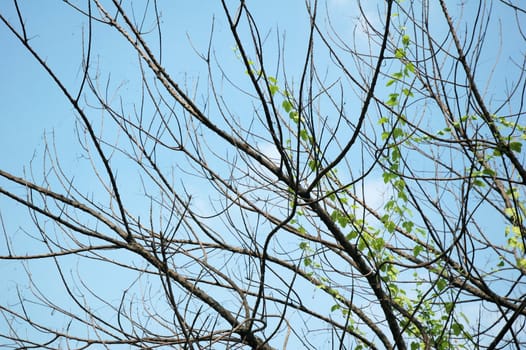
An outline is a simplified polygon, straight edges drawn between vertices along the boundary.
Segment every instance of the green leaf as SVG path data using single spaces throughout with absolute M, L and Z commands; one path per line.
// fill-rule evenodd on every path
M 452 329 L 453 333 L 455 336 L 459 336 L 463 330 L 463 328 L 462 324 L 458 323 L 459 322 L 454 322 L 452 325 Z
M 399 198 L 405 202 L 409 201 L 408 200 L 407 194 L 405 192 L 401 191 L 399 192 L 398 193 L 398 198 Z
M 393 185 L 398 191 L 402 191 L 404 190 L 406 185 L 405 181 L 402 179 L 398 179 Z
M 481 180 L 479 179 L 475 179 L 473 182 L 474 185 L 480 187 L 485 187 L 485 183 Z
M 308 132 L 304 129 L 300 130 L 300 136 L 303 141 L 307 141 L 309 138 Z
M 452 302 L 446 302 L 445 304 L 444 302 L 444 307 L 447 313 L 450 314 L 453 310 L 455 306 L 456 305 Z
M 405 58 L 405 50 L 400 48 L 397 48 L 395 51 L 395 57 L 399 59 L 403 58 L 404 56 Z
M 357 246 L 360 251 L 362 251 L 366 248 L 366 244 L 363 238 L 360 238 L 358 242 L 358 246 Z
M 522 148 L 522 144 L 521 142 L 513 141 L 515 142 L 510 142 L 509 146 L 512 151 L 518 152 L 520 153 Z
M 491 176 L 495 176 L 495 174 L 496 174 L 494 170 L 487 168 L 486 168 L 481 172 L 485 175 Z
M 336 290 L 332 288 L 328 288 L 328 290 L 327 290 L 330 295 L 337 298 L 339 296 L 339 292 Z
M 393 233 L 394 232 L 396 228 L 396 224 L 392 221 L 388 221 L 385 225 L 385 227 L 389 233 Z
M 293 107 L 289 100 L 284 100 L 282 104 L 282 106 L 287 113 L 289 113 L 292 109 Z
M 300 249 L 305 250 L 309 249 L 309 246 L 308 242 L 299 242 L 301 243 L 299 245 Z
M 413 228 L 414 224 L 414 223 L 410 221 L 406 221 L 402 223 L 402 227 L 408 232 L 411 232 Z
M 347 216 L 343 216 L 343 215 L 338 218 L 338 225 L 339 223 L 340 227 L 345 228 L 349 222 L 349 218 Z
M 331 219 L 335 222 L 336 222 L 343 228 L 345 228 L 349 222 L 350 221 L 349 217 L 340 211 L 338 210 L 334 210 L 331 214 Z
M 411 92 L 412 91 L 406 88 L 404 88 L 403 90 L 402 88 L 402 93 L 406 96 L 412 97 L 415 95 Z
M 391 107 L 393 107 L 397 105 L 398 105 L 398 99 L 396 98 L 391 97 L 390 99 L 386 101 L 386 104 Z
M 340 309 L 340 305 L 336 304 L 334 304 L 331 308 L 331 312 L 335 312 L 333 311 Z
M 516 217 L 516 213 L 515 209 L 507 207 L 507 208 L 504 209 L 505 214 L 509 217 L 511 218 L 515 218 Z
M 316 160 L 312 159 L 308 161 L 308 165 L 309 167 L 312 171 L 316 171 L 316 170 L 318 167 L 318 162 Z
M 289 113 L 289 117 L 293 122 L 297 124 L 299 121 L 299 117 L 297 112 L 296 111 L 292 111 L 290 112 Z
M 413 256 L 416 257 L 425 249 L 420 245 L 418 245 L 413 248 Z
M 391 160 L 394 162 L 396 162 L 400 159 L 401 155 L 400 150 L 397 146 L 396 148 L 392 148 L 391 156 Z M 396 128 L 393 133 L 397 137 L 402 136 L 403 132 L 402 129 L 398 128 Z M 403 180 L 398 180 L 403 184 L 404 184 Z
M 356 239 L 354 238 L 358 237 L 358 232 L 353 230 L 354 231 L 352 231 L 348 234 L 346 235 L 346 239 L 349 240 Z
M 394 173 L 388 172 L 384 172 L 382 175 L 384 182 L 384 183 L 388 183 L 393 179 L 397 178 L 398 176 Z
M 436 285 L 439 291 L 443 291 L 447 286 L 448 283 L 445 279 L 441 278 L 437 281 L 437 283 Z
M 407 47 L 409 45 L 410 41 L 410 37 L 408 35 L 404 35 L 402 38 L 402 41 L 403 45 Z
M 379 123 L 381 125 L 386 123 L 390 120 L 386 117 L 383 117 L 378 120 L 378 125 Z
M 383 238 L 381 237 L 378 238 L 373 240 L 372 245 L 373 248 L 378 251 L 384 248 L 385 246 L 385 242 Z
M 404 135 L 404 131 L 400 128 L 395 128 L 393 131 L 393 137 L 397 138 L 402 136 Z
M 419 350 L 420 348 L 420 343 L 416 342 L 411 342 L 411 350 Z

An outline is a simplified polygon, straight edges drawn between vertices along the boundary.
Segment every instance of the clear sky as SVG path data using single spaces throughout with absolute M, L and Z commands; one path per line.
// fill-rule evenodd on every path
M 29 176 L 32 172 L 37 179 L 43 180 L 42 166 L 53 159 L 45 157 L 46 147 L 55 146 L 62 165 L 66 173 L 80 183 L 83 191 L 98 196 L 97 188 L 90 188 L 94 180 L 82 150 L 78 146 L 78 139 L 86 136 L 77 134 L 75 112 L 47 75 L 4 25 L 0 24 L 0 146 L 0 168 L 19 176 Z M 177 80 L 192 85 L 206 86 L 207 67 L 198 57 L 197 53 L 206 51 L 214 17 L 214 57 L 228 74 L 241 68 L 235 55 L 233 42 L 218 1 L 194 1 L 173 1 L 173 6 L 165 10 L 162 15 L 164 34 L 163 60 L 170 74 Z M 75 94 L 82 77 L 82 61 L 87 29 L 85 20 L 62 2 L 38 1 L 20 1 L 20 6 L 31 42 L 50 66 Z M 306 15 L 303 1 L 248 1 L 257 22 L 272 34 L 265 38 L 269 62 L 277 54 L 275 29 L 285 32 L 285 69 L 292 79 L 298 76 L 305 50 Z M 102 31 L 95 23 L 92 66 L 101 72 L 100 87 L 112 92 L 116 102 L 122 95 L 127 108 L 140 98 L 141 89 L 137 56 L 129 49 L 128 45 L 107 30 Z M 22 238 L 21 230 L 26 229 L 27 211 L 0 196 L 0 210 L 4 220 L 5 230 L 14 237 L 13 243 L 19 249 L 35 252 L 28 240 Z M 326 6 L 334 25 L 342 36 L 351 38 L 356 24 L 361 19 L 353 0 L 326 0 Z M 502 83 L 502 91 L 494 91 L 492 102 L 496 107 L 502 102 L 508 77 L 506 64 L 494 66 L 500 55 L 503 62 L 515 49 L 510 41 L 504 41 L 503 46 L 495 49 L 495 57 L 483 57 L 480 62 L 481 77 L 492 75 Z M 1 262 L 0 272 L 5 278 L 0 290 L 0 303 L 16 302 L 15 288 L 23 288 L 26 281 L 21 264 L 13 262 Z M 119 298 L 120 291 L 103 288 L 115 282 L 115 275 L 101 273 L 94 261 L 90 266 L 78 265 L 79 269 L 99 293 L 107 292 L 110 298 Z M 51 283 L 56 276 L 51 263 L 36 261 L 27 263 L 34 277 L 45 285 L 47 295 L 58 297 L 64 292 L 62 287 Z M 128 196 L 136 201 L 132 206 L 148 208 L 140 194 L 141 187 L 134 175 L 120 172 L 120 179 L 130 190 Z M 386 189 L 380 177 L 373 177 L 364 187 L 370 202 L 377 206 L 381 203 Z M 12 2 L 1 1 L 0 14 L 16 24 L 16 12 Z M 378 21 L 376 9 L 382 6 L 383 1 L 370 1 L 365 9 L 370 21 Z M 509 23 L 501 22 L 486 34 L 490 37 L 505 35 Z M 225 80 L 221 86 L 223 94 L 236 93 Z M 106 133 L 117 132 L 110 126 L 99 124 L 96 129 Z M 199 183 L 185 182 L 185 186 L 199 192 Z M 241 113 L 247 106 L 240 102 L 239 106 L 232 106 L 233 111 Z M 121 275 L 124 285 L 133 279 L 132 275 Z M 98 112 L 88 107 L 90 115 L 95 121 Z M 206 193 L 198 193 L 204 206 L 206 206 Z M 360 45 L 366 45 L 366 38 L 359 32 L 356 40 L 365 40 Z M 145 23 L 145 30 L 154 29 L 151 23 Z M 93 96 L 87 96 L 86 105 L 91 105 Z M 437 32 L 443 30 L 442 24 L 436 23 Z M 334 78 L 328 67 L 328 80 Z M 2 241 L 2 251 L 4 255 L 5 245 Z M 43 312 L 42 317 L 52 317 Z
M 4 25 L 0 25 L 0 45 L 2 54 L 0 60 L 0 168 L 20 176 L 32 174 L 41 181 L 43 165 L 51 160 L 43 156 L 47 147 L 54 146 L 65 172 L 75 180 L 86 193 L 96 192 L 91 184 L 95 183 L 77 139 L 86 136 L 76 134 L 76 113 L 50 78 Z M 194 83 L 198 78 L 206 80 L 206 67 L 193 50 L 205 51 L 214 19 L 215 52 L 226 70 L 239 67 L 222 11 L 217 1 L 175 1 L 163 13 L 162 24 L 165 31 L 163 60 L 176 80 Z M 82 56 L 87 30 L 87 21 L 61 2 L 33 1 L 19 1 L 20 7 L 31 42 L 63 81 L 75 92 L 82 77 Z M 101 85 L 109 81 L 110 90 L 125 95 L 127 104 L 140 99 L 140 82 L 135 79 L 138 73 L 137 58 L 124 42 L 106 30 L 101 33 L 95 25 L 92 64 L 102 72 Z M 264 22 L 268 30 L 276 28 L 286 30 L 286 52 L 290 61 L 303 57 L 305 45 L 302 41 L 305 31 L 305 12 L 303 1 L 267 1 L 250 4 L 257 20 Z M 99 296 L 119 302 L 123 288 L 129 285 L 135 276 L 123 274 L 123 269 L 113 273 L 93 260 L 89 265 L 68 258 L 61 260 L 71 267 L 67 274 L 80 274 Z M 17 252 L 42 253 L 42 246 L 28 240 L 22 230 L 32 235 L 37 235 L 28 223 L 27 210 L 0 196 L 0 207 L 6 231 L 13 238 L 12 243 Z M 65 307 L 75 309 L 64 297 L 66 292 L 60 283 L 52 261 L 34 260 L 25 264 L 36 284 L 41 286 L 43 294 L 52 300 L 60 300 Z M 18 305 L 16 289 L 25 295 L 29 294 L 27 278 L 22 263 L 3 261 L 0 267 L 4 282 L 0 288 L 0 304 Z M 55 317 L 44 307 L 33 305 L 29 311 L 36 313 L 39 320 L 45 320 L 60 327 L 65 325 L 62 320 Z M 13 2 L 1 1 L 0 13 L 12 22 L 17 23 Z M 148 205 L 141 196 L 137 194 L 135 206 Z M 186 180 L 185 186 L 195 191 L 200 187 Z M 95 121 L 98 117 L 97 111 L 89 110 L 90 115 Z M 209 206 L 203 193 L 202 205 Z M 4 320 L 0 320 L 0 327 L 7 327 Z M 38 332 L 30 336 L 38 340 Z M 6 248 L 2 240 L 2 255 Z M 136 286 L 138 291 L 148 286 Z M 139 194 L 140 189 L 133 189 L 133 193 Z M 138 184 L 132 182 L 131 189 Z

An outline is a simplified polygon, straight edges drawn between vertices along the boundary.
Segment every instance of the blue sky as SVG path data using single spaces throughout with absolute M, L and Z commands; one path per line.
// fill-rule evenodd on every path
M 76 118 L 75 113 L 64 97 L 37 63 L 4 27 L 0 25 L 0 44 L 4 53 L 0 59 L 0 95 L 4 102 L 0 106 L 0 167 L 19 176 L 34 174 L 37 179 L 43 179 L 42 166 L 51 160 L 44 155 L 46 145 L 54 145 L 66 173 L 80 183 L 81 191 L 97 195 L 98 185 L 78 144 L 78 135 L 75 128 Z M 163 13 L 163 26 L 166 30 L 164 59 L 175 79 L 196 82 L 197 78 L 206 79 L 205 65 L 196 58 L 192 45 L 198 50 L 205 50 L 210 33 L 212 15 L 216 13 L 214 37 L 220 37 L 214 49 L 219 57 L 232 56 L 223 65 L 239 65 L 234 53 L 233 41 L 221 39 L 230 35 L 217 2 L 201 1 L 199 12 L 195 10 L 196 2 L 179 1 L 172 9 Z M 41 55 L 69 88 L 76 89 L 82 77 L 83 39 L 86 40 L 87 24 L 74 11 L 61 3 L 37 2 L 20 2 L 21 11 L 26 20 L 28 36 Z M 140 86 L 133 77 L 137 74 L 137 58 L 122 41 L 95 28 L 93 63 L 103 74 L 101 81 L 104 85 L 111 77 L 109 89 L 134 100 L 133 95 L 139 98 Z M 28 283 L 23 266 L 29 270 L 36 285 L 41 286 L 43 294 L 52 300 L 60 300 L 63 306 L 75 310 L 75 306 L 64 300 L 65 292 L 52 261 L 33 260 L 23 264 L 4 261 L 0 266 L 0 271 L 4 277 L 0 303 L 13 305 L 17 303 L 17 288 L 25 295 L 29 294 Z M 101 296 L 118 302 L 123 288 L 132 283 L 134 276 L 127 276 L 123 270 L 112 272 L 92 260 L 88 265 L 73 258 L 61 259 L 70 269 L 64 271 L 73 277 L 78 273 Z M 254 9 L 255 16 L 269 22 L 269 28 L 279 25 L 287 28 L 287 42 L 295 46 L 304 31 L 298 26 L 305 17 L 302 1 L 286 5 L 274 0 Z M 17 252 L 42 253 L 42 246 L 27 239 L 22 229 L 31 235 L 38 235 L 28 223 L 27 211 L 2 197 L 0 203 L 6 232 L 12 237 L 12 243 Z M 47 308 L 34 305 L 29 310 L 36 313 L 39 320 L 58 327 L 65 326 L 64 321 L 50 313 Z M 8 20 L 16 19 L 13 3 L 1 2 L 0 11 Z M 147 204 L 140 195 L 140 187 L 130 179 L 128 185 L 137 196 L 135 206 L 140 207 Z M 186 181 L 185 186 L 195 192 L 200 186 Z M 288 50 L 292 60 L 298 53 L 294 50 Z M 200 205 L 208 206 L 204 193 Z M 32 330 L 31 338 L 35 340 L 40 336 Z M 97 111 L 88 111 L 93 118 L 97 118 Z M 136 293 L 147 286 L 135 286 Z M 7 183 L 7 189 L 17 190 Z M 2 254 L 7 249 L 2 242 Z M 0 327 L 7 327 L 1 320 Z M 122 255 L 117 254 L 117 258 L 124 259 Z
M 0 59 L 0 95 L 3 102 L 0 106 L 0 168 L 20 176 L 34 173 L 37 179 L 43 179 L 42 168 L 48 160 L 44 155 L 46 145 L 55 144 L 61 162 L 67 174 L 73 177 L 84 192 L 99 196 L 100 186 L 89 169 L 90 165 L 78 147 L 78 135 L 75 130 L 76 114 L 64 97 L 25 49 L 10 34 L 5 26 L 0 25 L 0 47 L 3 53 Z M 211 18 L 215 16 L 213 53 L 224 70 L 236 78 L 235 84 L 247 84 L 246 77 L 235 73 L 242 69 L 234 51 L 234 45 L 218 2 L 202 1 L 175 1 L 173 7 L 162 13 L 162 25 L 165 30 L 163 60 L 171 75 L 178 81 L 185 82 L 190 86 L 206 86 L 206 66 L 193 51 L 206 52 L 211 27 Z M 74 11 L 61 3 L 27 1 L 20 4 L 31 42 L 69 88 L 75 91 L 82 77 L 82 57 L 87 25 Z M 99 83 L 104 91 L 106 83 L 116 102 L 123 95 L 126 108 L 140 99 L 141 86 L 138 77 L 137 57 L 118 36 L 95 25 L 92 65 L 101 72 Z M 285 31 L 285 69 L 291 79 L 297 78 L 305 52 L 305 13 L 303 1 L 274 1 L 249 2 L 256 20 L 267 30 L 272 31 L 266 42 L 269 66 L 273 65 L 272 58 L 277 54 L 275 42 L 275 28 Z M 351 40 L 356 23 L 361 21 L 353 0 L 328 0 L 326 4 L 337 31 Z M 0 206 L 7 232 L 12 233 L 18 249 L 38 250 L 22 238 L 21 228 L 26 228 L 27 211 L 0 196 Z M 114 275 L 101 273 L 101 268 L 94 262 L 90 265 L 81 264 L 77 266 L 84 276 L 101 293 L 107 292 L 109 298 L 119 298 L 120 291 L 104 288 L 116 280 Z M 16 285 L 24 287 L 25 279 L 21 264 L 3 261 L 0 270 L 6 278 L 0 304 L 7 298 L 14 303 Z M 496 48 L 494 57 L 483 57 L 480 63 L 481 76 L 490 75 L 500 49 L 502 58 L 493 74 L 504 85 L 506 79 L 512 79 L 507 73 L 506 57 L 516 49 L 506 40 L 502 48 Z M 35 277 L 45 284 L 47 295 L 59 297 L 64 291 L 61 286 L 48 283 L 56 278 L 51 265 L 38 261 L 27 263 Z M 149 207 L 141 195 L 141 186 L 134 174 L 125 174 L 121 169 L 118 178 L 127 190 L 127 197 L 138 212 Z M 377 175 L 364 184 L 369 202 L 380 205 L 388 188 L 384 188 L 381 178 Z M 186 180 L 185 187 L 196 192 L 197 203 L 207 209 L 207 193 L 200 192 L 200 183 Z M 12 2 L 0 2 L 0 13 L 10 20 L 16 19 Z M 366 9 L 369 20 L 375 21 L 377 7 L 384 3 L 371 1 Z M 238 93 L 224 79 L 219 86 L 227 98 Z M 97 130 L 105 134 L 117 132 L 113 127 L 96 123 Z M 248 105 L 241 103 L 231 107 L 233 111 L 241 115 Z M 133 280 L 133 275 L 119 275 L 123 286 Z M 367 45 L 367 39 L 358 30 L 358 45 Z M 501 91 L 494 91 L 494 100 L 497 105 L 502 98 Z M 99 117 L 96 110 L 87 108 L 91 117 L 95 119 Z M 335 79 L 328 62 L 327 80 Z M 501 22 L 502 33 L 509 31 L 508 22 Z M 488 36 L 500 36 L 499 30 L 488 32 Z M 93 96 L 87 95 L 87 106 L 93 102 Z M 218 78 L 221 72 L 217 70 L 212 73 Z M 145 23 L 145 30 L 152 28 L 151 24 Z M 443 30 L 437 22 L 437 32 Z M 42 317 L 51 316 L 42 312 Z M 325 59 L 320 53 L 319 60 Z M 437 130 L 443 125 L 437 124 Z

